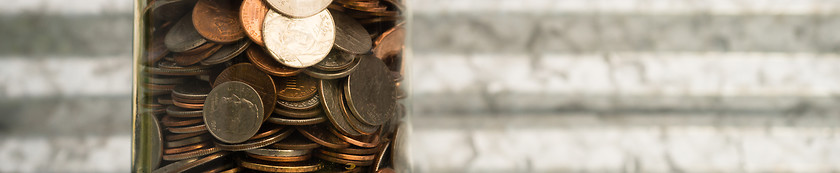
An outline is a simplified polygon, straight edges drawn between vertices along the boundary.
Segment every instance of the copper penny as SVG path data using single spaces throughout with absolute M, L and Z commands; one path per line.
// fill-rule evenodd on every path
M 228 152 L 218 152 L 218 149 L 211 148 L 209 149 L 202 149 L 202 152 L 192 153 L 190 154 L 200 154 L 202 155 L 213 154 L 202 158 L 195 158 L 201 156 L 191 157 L 184 157 L 184 155 L 177 156 L 178 158 L 171 156 L 170 155 L 170 159 L 177 160 L 181 161 L 174 162 L 153 171 L 153 173 L 183 172 L 196 167 L 221 158 L 228 155 Z M 189 154 L 185 156 L 190 156 Z
M 185 126 L 194 125 L 199 123 L 203 123 L 203 119 L 201 118 L 190 118 L 186 119 L 180 118 L 175 118 L 171 116 L 166 115 L 161 119 L 161 123 L 166 126 Z
M 203 131 L 207 131 L 207 126 L 204 124 L 198 124 L 200 125 L 181 127 L 169 127 L 167 128 L 170 132 L 175 133 L 181 134 L 186 133 L 194 133 Z
M 179 107 L 172 105 L 174 106 L 168 106 L 165 111 L 169 115 L 174 117 L 185 118 L 200 117 L 203 115 L 202 110 L 190 109 L 183 108 Z
M 284 129 L 282 126 L 270 125 L 263 125 L 256 135 L 255 135 L 247 140 L 251 140 L 263 138 L 274 134 Z
M 355 155 L 338 153 L 332 152 L 325 150 L 319 150 L 319 154 L 321 154 L 337 158 L 342 159 L 348 160 L 365 161 L 370 161 L 375 159 L 375 156 L 373 155 Z
M 177 53 L 173 55 L 175 63 L 182 66 L 187 66 L 195 64 L 209 57 L 221 48 L 222 48 L 222 45 L 214 45 L 214 46 L 203 52 L 197 53 L 195 54 Z
M 335 163 L 344 164 L 353 164 L 357 166 L 369 166 L 373 164 L 373 162 L 372 160 L 368 161 L 364 161 L 350 160 L 338 158 L 318 153 L 320 154 L 316 154 L 316 157 L 320 158 L 320 159 Z
M 186 51 L 180 52 L 178 53 L 181 54 L 186 54 L 190 55 L 202 53 L 209 49 L 217 46 L 218 44 L 210 42 L 208 42 L 203 44 L 198 47 Z M 174 59 L 173 60 L 174 62 Z
M 238 11 L 239 4 L 233 0 L 199 0 L 193 10 L 193 23 L 198 33 L 208 40 L 219 43 L 232 43 L 245 37 L 245 33 L 238 19 Z
M 293 76 L 299 74 L 304 69 L 300 68 L 292 68 L 284 65 L 278 62 L 268 55 L 261 47 L 257 46 L 250 46 L 246 51 L 247 56 L 251 62 L 265 72 L 271 75 L 284 77 L 289 76 Z
M 326 131 L 327 127 L 323 125 L 309 125 L 307 126 L 297 126 L 297 130 L 305 137 L 323 146 L 330 148 L 345 148 L 350 145 L 329 132 Z
M 298 156 L 265 156 L 248 153 L 246 153 L 246 155 L 252 158 L 253 158 L 266 161 L 277 162 L 296 162 L 305 161 L 311 158 L 311 154 L 302 155 Z
M 212 143 L 206 142 L 202 143 L 200 143 L 184 146 L 180 147 L 170 148 L 164 150 L 164 154 L 171 154 L 182 153 L 191 151 L 207 147 L 212 146 Z
M 224 150 L 231 151 L 242 151 L 259 148 L 267 146 L 282 140 L 290 135 L 294 132 L 294 129 L 289 129 L 282 132 L 274 134 L 264 138 L 258 139 L 248 140 L 241 143 L 232 144 L 226 143 L 215 142 L 216 146 Z
M 262 33 L 262 27 L 265 16 L 269 9 L 264 3 L 263 0 L 244 0 L 240 8 L 240 21 L 248 37 L 255 43 L 261 46 L 264 46 L 263 38 Z
M 220 73 L 214 82 L 214 87 L 228 81 L 238 81 L 247 84 L 257 91 L 262 102 L 263 103 L 264 117 L 263 121 L 267 120 L 276 104 L 276 91 L 273 79 L 267 74 L 260 70 L 252 64 L 248 63 L 241 63 L 229 67 Z
M 172 52 L 182 52 L 193 49 L 200 46 L 208 41 L 200 35 L 196 30 L 193 24 L 192 17 L 191 13 L 187 13 L 187 15 L 183 16 L 167 33 L 164 42 L 165 46 Z
M 382 60 L 396 55 L 402 52 L 404 48 L 404 42 L 406 33 L 402 22 L 382 34 L 378 37 L 374 43 L 374 47 L 372 50 L 373 54 L 378 58 Z
M 313 97 L 317 93 L 318 89 L 318 84 L 319 80 L 313 78 L 306 75 L 297 75 L 295 76 L 276 78 L 275 82 L 277 91 L 276 91 L 278 99 L 286 101 L 301 101 L 306 100 Z
M 204 104 L 202 103 L 183 103 L 176 100 L 173 100 L 174 105 L 180 107 L 190 109 L 202 109 L 204 108 Z
M 380 138 L 378 134 L 369 135 L 363 136 L 360 137 L 365 138 L 369 138 L 365 140 L 359 140 L 352 137 L 346 136 L 338 132 L 331 128 L 330 131 L 331 132 L 341 139 L 353 145 L 365 148 L 373 148 L 378 146 L 380 142 Z M 366 141 L 371 141 L 369 142 L 364 142 Z
M 324 167 L 321 163 L 312 160 L 303 162 L 296 162 L 292 163 L 284 162 L 277 162 L 265 161 L 247 157 L 238 160 L 240 166 L 245 168 L 259 171 L 270 172 L 312 172 L 317 171 Z
M 220 151 L 219 149 L 215 147 L 210 147 L 212 148 L 207 148 L 196 150 L 191 151 L 183 153 L 173 154 L 164 155 L 163 158 L 164 160 L 173 161 L 181 160 L 199 157 L 202 156 L 211 154 L 216 153 Z
M 172 141 L 184 139 L 197 136 L 204 134 L 205 134 L 209 131 L 201 131 L 199 132 L 192 133 L 178 134 L 167 134 L 166 136 L 166 140 L 168 141 Z
M 193 79 L 189 79 L 180 84 L 176 85 L 172 93 L 173 98 L 177 98 L 193 100 L 204 100 L 208 94 L 212 89 L 209 82 L 201 80 Z

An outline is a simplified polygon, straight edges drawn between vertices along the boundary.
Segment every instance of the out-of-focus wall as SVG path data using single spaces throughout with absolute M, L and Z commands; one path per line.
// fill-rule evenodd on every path
M 413 12 L 410 34 L 413 54 L 411 69 L 413 109 L 412 162 L 416 172 L 820 172 L 839 171 L 838 109 L 836 96 L 840 91 L 840 54 L 840 35 L 833 34 L 840 29 L 840 2 L 816 0 L 518 0 L 408 0 Z M 15 0 L 3 2 L 0 10 L 0 113 L 0 172 L 120 172 L 129 170 L 132 2 L 103 0 L 68 1 L 56 0 Z

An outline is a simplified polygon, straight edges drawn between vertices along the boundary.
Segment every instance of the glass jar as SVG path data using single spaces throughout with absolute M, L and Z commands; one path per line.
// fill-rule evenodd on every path
M 402 0 L 136 0 L 135 5 L 134 39 L 132 168 L 133 172 L 195 172 L 214 171 L 247 172 L 251 170 L 281 172 L 410 172 L 407 137 L 410 133 L 408 91 L 409 79 L 406 73 L 409 57 L 405 46 L 407 10 Z

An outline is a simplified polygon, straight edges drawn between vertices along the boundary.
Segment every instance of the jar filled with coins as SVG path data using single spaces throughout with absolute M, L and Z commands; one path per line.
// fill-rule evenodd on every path
M 410 129 L 407 116 L 407 84 L 405 47 L 406 27 L 406 8 L 403 0 L 137 0 L 135 8 L 133 118 L 132 172 L 409 172 L 406 142 Z

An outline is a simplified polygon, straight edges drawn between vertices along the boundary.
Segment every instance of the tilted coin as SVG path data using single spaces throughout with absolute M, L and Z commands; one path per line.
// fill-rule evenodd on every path
M 263 125 L 262 125 L 260 130 L 259 130 L 257 134 L 248 139 L 249 140 L 251 140 L 263 138 L 276 134 L 278 132 L 279 132 L 285 128 L 277 125 L 265 124 Z
M 176 20 L 183 16 L 189 12 L 190 12 L 197 0 L 156 0 L 150 7 L 152 16 L 157 19 L 164 20 Z
M 296 102 L 290 101 L 286 101 L 278 99 L 277 102 L 279 106 L 277 107 L 280 108 L 280 107 L 292 110 L 308 110 L 313 109 L 320 105 L 320 101 L 319 96 L 315 95 L 308 99 L 301 101 L 294 101 Z
M 262 27 L 265 16 L 269 9 L 265 4 L 263 0 L 244 0 L 240 8 L 240 21 L 242 24 L 246 34 L 253 42 L 261 46 L 264 46 L 263 38 L 262 33 Z
M 363 135 L 371 135 L 378 130 L 380 126 L 376 125 L 372 125 L 366 124 L 362 122 L 349 110 L 348 105 L 345 104 L 346 100 L 343 95 L 339 95 L 339 99 L 343 101 L 340 102 L 341 111 L 343 111 L 346 118 L 351 127 L 355 130 Z M 343 92 L 343 88 L 342 90 L 341 88 L 339 92 Z
M 272 8 L 277 11 L 285 15 L 290 16 L 296 18 L 302 18 L 311 16 L 316 15 L 324 10 L 333 0 L 266 0 L 267 4 Z
M 362 122 L 371 125 L 379 125 L 383 124 L 391 118 L 395 112 L 396 106 L 395 88 L 394 81 L 385 64 L 380 60 L 370 56 L 363 56 L 364 59 L 360 62 L 358 69 L 347 77 L 344 88 L 347 104 L 353 114 Z
M 375 156 L 373 155 L 357 155 L 338 153 L 332 152 L 325 150 L 319 150 L 319 154 L 320 154 L 337 158 L 342 159 L 348 160 L 365 161 L 371 161 L 375 159 Z
M 379 59 L 384 60 L 397 54 L 401 53 L 404 48 L 404 42 L 406 33 L 404 28 L 401 23 L 379 36 L 374 43 L 375 46 L 372 50 L 373 54 Z
M 374 170 L 383 170 L 380 168 L 382 168 L 386 161 L 385 160 L 386 152 L 387 154 L 390 144 L 390 142 L 385 142 L 380 146 L 378 148 L 379 150 L 376 155 L 376 160 L 375 158 L 374 163 L 372 166 Z
M 269 11 L 266 15 L 263 27 L 263 39 L 270 55 L 279 62 L 287 66 L 295 68 L 303 68 L 311 66 L 321 61 L 327 55 L 334 44 L 335 34 L 335 27 L 331 15 L 325 10 L 313 16 L 302 18 L 290 18 L 273 11 Z
M 380 142 L 380 138 L 378 134 L 374 134 L 370 135 L 360 136 L 362 138 L 367 138 L 361 140 L 350 137 L 342 134 L 336 131 L 332 128 L 329 131 L 334 134 L 341 139 L 353 145 L 365 148 L 371 148 L 376 147 L 378 146 Z
M 195 29 L 193 25 L 192 16 L 189 12 L 184 16 L 167 32 L 164 43 L 169 50 L 173 52 L 181 52 L 189 50 L 195 48 L 204 44 L 207 40 L 200 35 Z
M 166 126 L 185 126 L 197 124 L 199 123 L 203 123 L 203 119 L 201 118 L 177 118 L 167 115 L 166 115 L 161 119 L 161 123 Z
M 160 31 L 156 31 L 153 35 L 152 39 L 149 43 L 147 51 L 144 51 L 143 62 L 147 65 L 153 65 L 158 61 L 162 59 L 169 53 L 169 49 L 164 44 L 167 29 L 161 29 Z
M 163 131 L 157 119 L 154 115 L 150 114 L 144 114 L 140 116 L 146 121 L 143 121 L 149 123 L 145 125 L 151 126 L 147 128 L 144 128 L 148 130 L 146 134 L 149 134 L 149 141 L 145 141 L 151 151 L 148 151 L 149 155 L 146 161 L 153 168 L 157 168 L 161 161 L 163 153 Z
M 315 156 L 323 160 L 335 163 L 344 164 L 352 164 L 358 166 L 369 166 L 373 164 L 373 161 L 371 160 L 365 161 L 353 160 L 349 160 L 335 157 L 319 153 Z
M 198 158 L 194 158 L 190 159 L 187 159 L 178 161 L 159 168 L 154 170 L 153 173 L 161 173 L 180 172 L 187 169 L 188 169 L 189 166 L 198 160 Z
M 211 134 L 220 141 L 228 143 L 236 143 L 243 142 L 256 134 L 260 127 L 264 119 L 264 107 L 261 103 L 260 96 L 255 89 L 245 83 L 237 81 L 229 81 L 218 85 L 213 89 L 207 97 L 206 107 L 203 112 L 205 121 Z
M 320 125 L 308 125 L 306 126 L 296 126 L 297 130 L 305 137 L 319 144 L 328 148 L 345 148 L 350 145 L 329 132 L 326 131 L 327 127 Z
M 189 79 L 184 82 L 175 86 L 172 93 L 172 96 L 181 98 L 190 99 L 197 99 L 204 100 L 208 94 L 212 89 L 209 83 L 206 81 L 194 79 Z
M 362 148 L 354 146 L 349 147 L 340 149 L 328 149 L 339 153 L 352 154 L 363 155 L 374 154 L 379 151 L 379 148 Z
M 352 128 L 342 110 L 342 104 L 341 95 L 344 93 L 341 93 L 339 88 L 338 81 L 332 80 L 321 80 L 319 84 L 319 93 L 321 97 L 321 104 L 324 111 L 326 115 L 334 127 L 339 130 L 339 132 L 353 136 L 357 136 L 362 135 Z
M 162 159 L 169 161 L 174 161 L 187 159 L 199 157 L 219 152 L 220 150 L 218 148 L 212 147 L 210 148 L 201 149 L 183 153 L 173 154 L 164 155 Z
M 346 15 L 341 12 L 329 10 L 335 22 L 335 26 L 336 30 L 335 47 L 353 54 L 361 54 L 369 52 L 371 48 L 372 42 L 370 38 L 370 34 L 365 30 L 365 28 L 354 19 Z
M 222 83 L 230 81 L 237 81 L 245 83 L 256 90 L 262 100 L 258 99 L 256 103 L 262 103 L 263 117 L 263 121 L 267 120 L 276 104 L 276 91 L 273 79 L 267 74 L 261 71 L 255 66 L 249 63 L 241 63 L 229 67 L 220 73 L 214 82 L 214 86 L 217 86 Z
M 236 165 L 233 163 L 229 163 L 222 165 L 213 167 L 213 168 L 203 172 L 207 173 L 220 173 L 220 172 L 234 168 L 236 168 Z
M 246 50 L 249 60 L 261 70 L 271 75 L 284 77 L 289 76 L 293 76 L 299 74 L 304 69 L 298 68 L 292 68 L 284 65 L 278 62 L 268 55 L 263 49 L 258 46 L 252 46 Z
M 320 147 L 320 145 L 304 137 L 299 133 L 294 133 L 288 137 L 276 143 L 271 145 L 272 147 L 280 149 L 301 150 L 309 150 L 314 149 Z
M 232 43 L 245 37 L 245 33 L 238 19 L 238 10 L 240 1 L 230 0 L 199 0 L 193 10 L 193 23 L 198 33 L 208 40 L 220 43 Z
M 349 68 L 352 64 L 353 60 L 355 59 L 356 55 L 342 51 L 343 50 L 333 49 L 322 61 L 312 67 L 325 71 L 340 71 Z
M 275 82 L 277 91 L 276 91 L 278 99 L 288 101 L 302 101 L 313 97 L 317 93 L 318 89 L 318 84 L 319 80 L 310 77 L 305 75 L 297 75 L 288 77 L 276 78 Z
M 282 132 L 274 134 L 264 138 L 258 139 L 249 140 L 242 143 L 234 144 L 222 143 L 216 142 L 216 146 L 223 150 L 232 151 L 242 151 L 247 150 L 264 147 L 270 145 L 279 141 L 287 137 L 293 133 L 295 129 L 289 129 Z
M 225 45 L 222 47 L 212 55 L 205 59 L 200 62 L 203 65 L 213 65 L 223 63 L 232 59 L 243 52 L 250 45 L 250 41 L 246 40 L 241 40 L 233 44 Z
M 214 144 L 207 142 L 201 142 L 203 143 L 199 143 L 183 146 L 179 147 L 169 148 L 164 150 L 164 154 L 172 154 L 183 153 L 200 149 L 204 148 L 208 148 Z
M 208 136 L 204 135 L 200 135 L 198 136 L 197 136 L 185 139 L 170 141 L 166 142 L 167 147 L 170 148 L 185 146 L 187 145 L 199 143 L 204 141 L 208 141 L 210 139 Z
M 180 52 L 178 52 L 178 54 L 193 55 L 197 54 L 204 53 L 212 48 L 214 48 L 220 46 L 220 45 L 215 43 L 209 42 L 207 42 L 197 47 L 186 51 Z M 174 57 L 172 57 L 171 61 L 176 62 Z M 188 66 L 186 65 L 182 65 L 178 64 L 181 66 Z
M 356 57 L 348 68 L 341 71 L 337 71 L 333 72 L 320 70 L 316 68 L 308 68 L 302 72 L 308 75 L 315 78 L 322 79 L 336 79 L 345 77 L 349 75 L 356 70 L 357 67 L 363 59 L 364 58 Z M 363 56 L 370 56 L 368 55 L 360 55 Z

